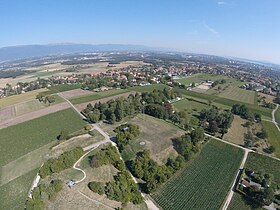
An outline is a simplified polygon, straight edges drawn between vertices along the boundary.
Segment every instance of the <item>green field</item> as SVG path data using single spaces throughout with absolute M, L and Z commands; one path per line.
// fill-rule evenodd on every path
M 151 84 L 153 85 L 141 86 L 129 87 L 128 89 L 133 91 L 144 92 L 150 92 L 154 90 L 162 90 L 166 87 L 170 87 L 164 84 Z
M 235 192 L 233 196 L 229 206 L 228 206 L 227 210 L 263 210 L 263 208 L 261 207 L 254 207 L 254 202 L 244 196 L 240 194 Z
M 275 118 L 276 122 L 280 125 L 280 106 L 275 113 Z
M 37 172 L 37 169 L 19 177 L 12 181 L 0 187 L 0 199 L 1 197 L 0 208 L 2 210 L 15 210 L 24 209 L 25 205 L 25 202 L 27 198 L 29 190 L 31 186 L 33 180 Z
M 130 92 L 126 89 L 111 89 L 113 90 L 104 91 L 96 93 L 90 94 L 85 95 L 80 97 L 74 97 L 69 100 L 74 104 L 77 104 L 89 102 L 95 100 L 100 99 L 117 95 L 128 92 Z
M 190 116 L 199 115 L 199 112 L 204 109 L 208 109 L 209 107 L 209 106 L 203 103 L 200 103 L 196 101 L 185 99 L 182 100 L 177 102 L 176 102 L 172 104 L 175 108 L 175 110 L 180 111 L 186 111 L 184 112 L 188 115 L 186 117 L 188 120 L 192 117 Z
M 241 102 L 250 104 L 254 104 L 255 102 L 255 93 L 254 91 L 250 91 L 248 90 L 242 89 L 236 86 L 235 87 L 233 86 L 234 87 L 229 87 L 225 90 L 218 94 L 219 97 L 221 97 L 234 100 Z
M 199 73 L 183 78 L 176 79 L 176 81 L 182 83 L 180 84 L 191 85 L 193 83 L 200 83 L 206 80 L 211 80 L 213 81 L 222 79 L 226 79 L 229 78 L 223 75 L 217 75 L 202 73 Z
M 174 209 L 178 210 L 193 209 L 205 210 L 212 209 L 219 209 L 222 205 L 229 191 L 239 167 L 241 161 L 244 154 L 242 150 L 227 144 L 215 140 L 211 140 L 202 150 L 200 155 L 191 162 L 191 163 L 172 178 L 162 187 L 158 189 L 156 193 L 152 195 L 155 201 L 164 209 Z
M 280 157 L 280 133 L 274 124 L 274 123 L 267 121 L 262 121 L 262 124 L 265 130 L 267 131 L 268 135 L 268 139 L 271 145 L 275 147 L 276 151 L 275 150 L 275 155 L 278 157 Z
M 48 143 L 55 140 L 57 136 L 58 136 L 62 129 L 66 128 L 70 133 L 78 130 L 82 128 L 86 123 L 82 120 L 80 116 L 71 109 L 64 110 L 54 113 L 35 119 L 6 128 L 0 130 L 0 151 L 1 155 L 0 166 L 4 165 L 11 161 L 16 159 L 23 155 Z
M 273 180 L 275 184 L 280 185 L 280 175 L 279 177 L 280 171 L 280 161 L 272 158 L 270 157 L 255 153 L 249 153 L 246 163 L 245 167 L 255 171 L 264 172 L 266 172 L 273 175 Z
M 272 118 L 271 114 L 272 110 L 267 108 L 259 107 L 258 105 L 250 104 L 242 102 L 229 99 L 220 97 L 219 96 L 211 95 L 200 93 L 195 92 L 182 89 L 178 88 L 176 88 L 176 90 L 186 97 L 190 97 L 194 99 L 206 101 L 210 101 L 217 106 L 222 108 L 226 107 L 230 107 L 230 108 L 235 104 L 239 103 L 240 104 L 245 104 L 251 111 L 255 113 L 259 113 L 263 115 L 263 117 L 267 119 L 271 119 Z
M 49 90 L 55 92 L 62 92 L 71 90 L 81 88 L 81 85 L 79 84 L 74 84 L 70 85 L 66 84 L 61 84 L 63 85 L 51 86 L 53 87 L 48 87 Z

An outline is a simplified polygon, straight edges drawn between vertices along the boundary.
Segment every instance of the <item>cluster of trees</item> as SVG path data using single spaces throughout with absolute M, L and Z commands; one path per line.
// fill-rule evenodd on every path
M 179 154 L 183 156 L 186 161 L 187 159 L 187 161 L 191 159 L 194 153 L 196 153 L 200 150 L 201 146 L 201 143 L 205 140 L 204 131 L 202 128 L 197 128 L 190 133 L 183 135 L 180 137 L 173 139 L 174 147 Z
M 114 175 L 114 181 L 106 183 L 96 182 L 90 182 L 88 185 L 89 189 L 101 195 L 106 194 L 108 198 L 125 203 L 131 202 L 135 204 L 138 204 L 144 201 L 137 187 L 128 171 L 126 170 L 124 162 L 120 158 L 119 154 L 117 150 L 114 146 L 111 145 L 102 149 L 93 156 L 91 158 L 90 163 L 92 167 L 99 167 L 103 165 L 111 164 L 120 171 L 115 177 Z
M 143 185 L 143 189 L 146 193 L 150 193 L 154 191 L 159 186 L 163 183 L 167 181 L 176 171 L 183 167 L 186 161 L 191 160 L 192 154 L 198 152 L 200 149 L 200 145 L 204 138 L 204 133 L 203 129 L 197 128 L 199 129 L 194 130 L 189 134 L 184 135 L 174 140 L 175 148 L 179 154 L 177 157 L 169 157 L 165 165 L 159 165 L 158 163 L 151 159 L 148 149 L 138 153 L 136 158 L 128 163 L 129 167 L 131 171 L 134 176 L 141 179 L 145 181 L 145 184 Z
M 83 154 L 84 153 L 82 148 L 81 147 L 77 147 L 72 150 L 68 151 L 67 151 L 62 154 L 57 158 L 54 158 L 50 159 L 44 163 L 39 172 L 39 175 L 42 177 L 40 178 L 44 178 L 54 173 L 58 173 L 64 170 L 73 166 L 73 165 Z
M 37 96 L 36 94 L 36 99 L 43 103 L 48 104 L 46 103 L 50 104 L 55 102 L 55 97 L 52 95 L 48 95 L 38 94 Z
M 83 113 L 88 117 L 91 122 L 95 123 L 99 121 L 106 121 L 109 123 L 113 124 L 117 121 L 121 121 L 125 116 L 132 115 L 136 113 L 140 113 L 142 109 L 141 97 L 137 92 L 135 95 L 131 95 L 124 99 L 125 98 L 118 98 L 115 100 L 111 100 L 105 103 L 97 103 L 93 106 L 89 103 L 84 111 L 83 109 Z
M 225 84 L 226 82 L 226 80 L 224 79 L 220 79 L 222 80 L 217 80 L 213 82 L 211 86 L 214 87 L 218 85 L 219 84 Z
M 212 133 L 220 132 L 223 134 L 227 133 L 228 128 L 230 127 L 234 117 L 233 118 L 233 114 L 229 111 L 221 111 L 216 108 L 213 107 L 213 108 L 207 110 L 205 109 L 201 111 L 200 116 L 201 125 L 208 131 Z
M 180 94 L 170 88 L 165 88 L 162 90 L 155 90 L 151 92 L 145 92 L 140 95 L 137 93 L 134 95 L 130 95 L 127 99 L 119 98 L 115 100 L 111 100 L 105 103 L 97 103 L 93 106 L 89 103 L 86 108 L 83 112 L 89 119 L 91 121 L 95 123 L 102 120 L 112 124 L 117 121 L 121 121 L 125 117 L 137 113 L 141 113 L 143 107 L 146 114 L 162 119 L 170 119 L 175 123 L 179 123 L 179 118 L 178 113 L 173 113 L 172 105 L 167 102 L 180 96 Z
M 184 162 L 184 158 L 181 157 L 183 156 L 179 156 L 175 159 L 170 158 L 168 162 L 168 166 L 166 165 L 160 165 L 150 158 L 150 153 L 147 149 L 142 152 L 138 153 L 136 158 L 129 163 L 129 167 L 131 171 L 134 176 L 141 179 L 145 181 L 145 183 L 142 188 L 146 193 L 150 193 L 154 191 L 160 185 L 165 182 L 171 177 L 174 172 L 175 171 L 182 167 Z
M 130 124 L 124 124 L 118 127 L 114 130 L 117 134 L 116 138 L 117 140 L 116 142 L 118 147 L 121 152 L 127 144 L 136 137 L 140 134 L 139 127 L 138 125 Z
M 28 198 L 26 202 L 26 210 L 41 210 L 45 209 L 45 202 L 50 201 L 48 200 L 53 201 L 58 193 L 58 192 L 62 190 L 63 186 L 63 182 L 60 180 L 53 180 L 48 183 L 44 184 L 41 184 L 33 190 L 32 198 Z
M 125 166 L 123 162 L 120 158 L 120 156 L 117 150 L 114 146 L 110 145 L 105 148 L 103 148 L 97 152 L 97 153 L 90 157 L 90 166 L 94 168 L 101 167 L 99 166 L 111 164 L 119 170 L 124 170 Z
M 234 104 L 232 107 L 231 111 L 232 113 L 240 116 L 245 119 L 247 119 L 251 121 L 253 121 L 260 122 L 261 120 L 261 115 L 257 113 L 253 113 L 249 110 L 247 106 L 243 104 L 242 105 L 240 104 Z

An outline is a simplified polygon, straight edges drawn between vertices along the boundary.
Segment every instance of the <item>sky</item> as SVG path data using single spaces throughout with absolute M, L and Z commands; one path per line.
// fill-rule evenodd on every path
M 252 59 L 263 61 L 268 61 L 280 64 L 280 0 L 0 0 L 0 47 L 18 45 L 64 43 L 107 44 L 135 44 L 173 49 L 195 53 L 201 53 Z

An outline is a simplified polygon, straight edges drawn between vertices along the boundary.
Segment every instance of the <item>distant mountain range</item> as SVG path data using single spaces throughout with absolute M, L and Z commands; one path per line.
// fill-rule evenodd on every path
M 0 48 L 0 61 L 7 61 L 35 57 L 39 57 L 51 55 L 65 54 L 78 53 L 88 52 L 107 51 L 144 51 L 157 50 L 154 48 L 148 47 L 140 45 L 133 45 L 111 44 L 102 44 L 98 45 L 84 44 L 51 44 L 49 45 L 26 45 L 6 47 Z

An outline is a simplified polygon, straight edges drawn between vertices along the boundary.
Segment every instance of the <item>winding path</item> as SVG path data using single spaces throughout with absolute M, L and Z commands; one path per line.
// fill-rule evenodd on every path
M 272 122 L 274 123 L 280 133 L 280 129 L 278 125 L 278 124 L 275 119 L 275 113 L 279 107 L 279 104 L 276 104 L 276 108 L 272 111 Z

